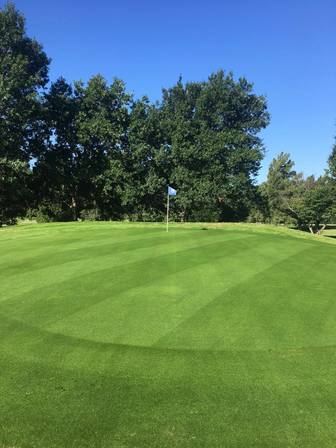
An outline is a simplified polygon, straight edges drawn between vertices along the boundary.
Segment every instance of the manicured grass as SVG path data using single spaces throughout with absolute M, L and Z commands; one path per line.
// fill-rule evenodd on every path
M 327 226 L 327 228 L 323 231 L 323 235 L 326 236 L 333 238 L 336 238 L 336 225 L 334 224 L 332 225 Z
M 273 228 L 229 225 L 202 230 L 202 225 L 173 226 L 167 235 L 162 225 L 135 225 L 104 223 L 77 223 L 71 224 L 28 225 L 0 230 L 0 448 L 16 448 L 235 447 L 336 447 L 336 244 L 321 244 L 322 239 L 307 236 L 303 238 L 293 231 L 278 231 Z

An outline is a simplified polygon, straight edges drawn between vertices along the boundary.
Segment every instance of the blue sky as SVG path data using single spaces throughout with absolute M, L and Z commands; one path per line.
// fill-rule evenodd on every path
M 109 0 L 66 0 L 51 1 L 39 0 L 16 0 L 16 6 L 26 15 L 28 32 L 39 40 L 52 60 L 50 74 L 52 80 L 62 75 L 69 81 L 80 79 L 85 80 L 99 72 L 109 80 L 116 76 L 122 78 L 127 84 L 128 90 L 139 96 L 147 93 L 152 100 L 160 99 L 161 88 L 171 86 L 181 74 L 184 80 L 204 80 L 212 72 L 220 68 L 233 71 L 236 77 L 243 76 L 254 83 L 256 92 L 267 95 L 272 124 L 262 133 L 267 152 L 258 180 L 264 180 L 271 159 L 281 151 L 290 152 L 296 163 L 296 168 L 307 174 L 322 174 L 336 134 L 336 0 L 237 0 L 233 1 L 207 0 Z

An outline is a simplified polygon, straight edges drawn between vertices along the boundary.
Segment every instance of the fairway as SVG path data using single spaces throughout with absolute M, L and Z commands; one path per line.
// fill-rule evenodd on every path
M 201 225 L 174 225 L 167 234 L 163 225 L 141 225 L 86 222 L 19 226 L 0 230 L 0 448 L 122 448 L 207 447 L 211 448 L 292 447 L 336 447 L 336 244 L 324 244 L 315 237 L 300 237 L 296 231 L 283 232 L 251 225 L 202 229 Z

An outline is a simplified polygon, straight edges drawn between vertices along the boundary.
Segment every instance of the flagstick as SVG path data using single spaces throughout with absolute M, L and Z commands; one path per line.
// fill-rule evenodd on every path
M 168 189 L 167 200 L 167 210 L 166 225 L 166 232 L 168 232 L 169 218 L 169 191 Z

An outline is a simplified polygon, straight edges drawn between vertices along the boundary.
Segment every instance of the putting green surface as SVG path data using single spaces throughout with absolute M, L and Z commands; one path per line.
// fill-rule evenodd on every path
M 336 245 L 322 243 L 313 238 L 299 238 L 295 232 L 279 233 L 251 226 L 227 226 L 202 230 L 201 226 L 174 226 L 167 235 L 162 225 L 129 225 L 106 223 L 72 223 L 22 226 L 0 230 L 0 448 L 17 448 L 236 447 L 336 447 Z

